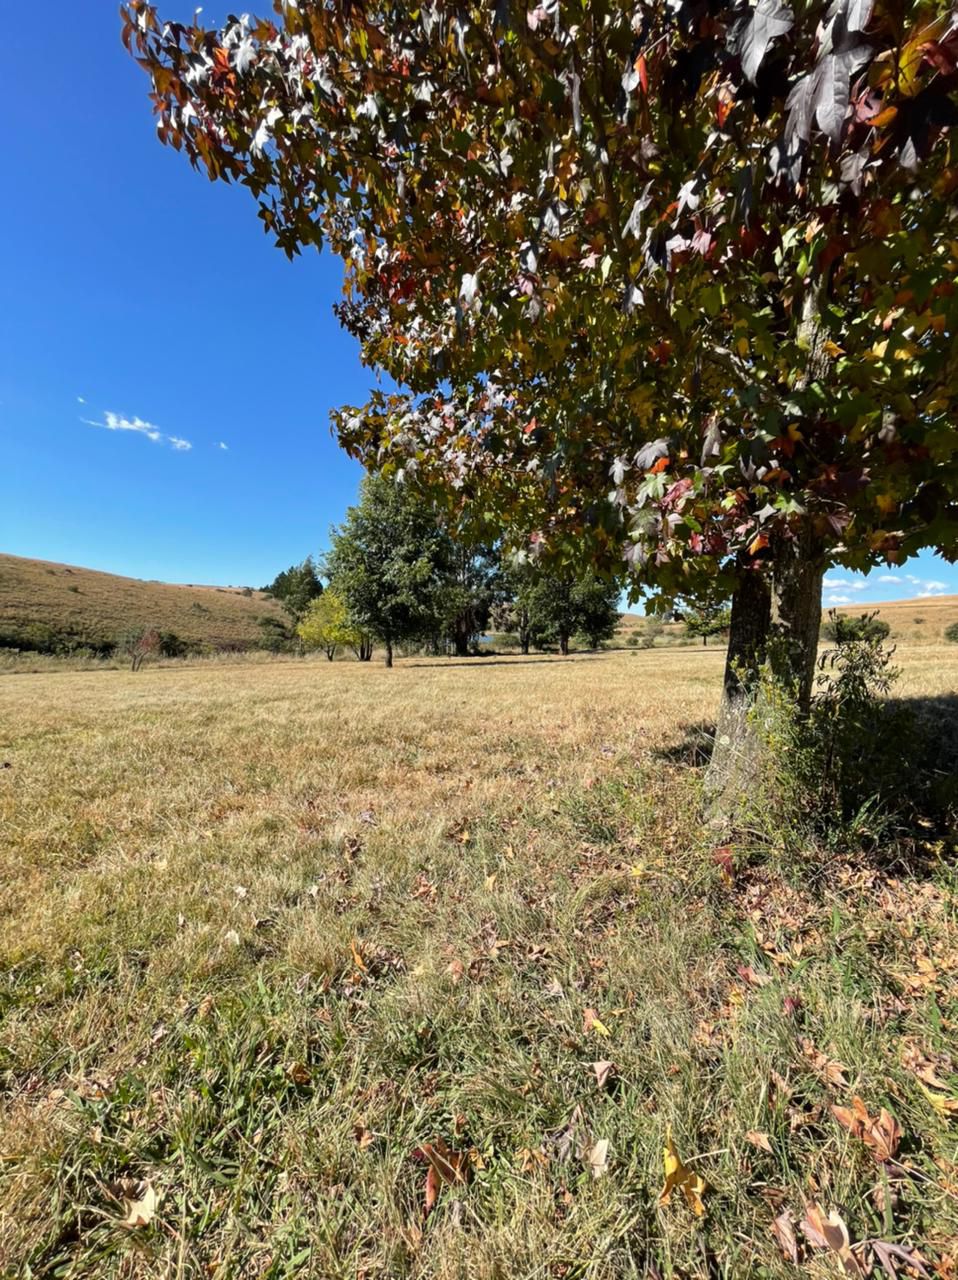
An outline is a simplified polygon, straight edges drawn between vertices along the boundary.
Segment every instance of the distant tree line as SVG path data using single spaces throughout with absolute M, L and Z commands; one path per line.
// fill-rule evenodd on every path
M 359 660 L 370 660 L 375 646 L 383 650 L 387 667 L 392 665 L 397 650 L 464 656 L 481 652 L 481 640 L 492 631 L 511 637 L 521 649 L 556 647 L 565 654 L 575 636 L 594 649 L 612 637 L 618 623 L 620 586 L 616 581 L 563 569 L 511 563 L 497 546 L 464 541 L 450 524 L 399 484 L 371 474 L 362 481 L 358 504 L 348 509 L 344 522 L 331 531 L 331 547 L 318 568 L 312 560 L 284 572 L 267 590 L 282 601 L 294 620 L 297 639 L 305 648 L 322 651 L 331 661 L 339 650 L 351 650 Z M 300 607 L 306 592 L 298 588 L 306 580 L 312 593 L 305 607 Z

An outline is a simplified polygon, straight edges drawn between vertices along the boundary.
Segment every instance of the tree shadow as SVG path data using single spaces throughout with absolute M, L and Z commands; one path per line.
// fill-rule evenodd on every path
M 716 729 L 716 722 L 703 720 L 678 726 L 682 736 L 680 741 L 653 750 L 653 758 L 665 763 L 699 769 L 703 768 L 708 764 L 713 747 Z
M 495 658 L 478 656 L 470 658 L 456 658 L 432 660 L 404 659 L 404 664 L 418 668 L 436 668 L 471 667 L 475 669 L 498 666 L 536 665 L 598 660 L 605 656 L 602 652 L 592 652 L 562 657 L 560 654 L 510 658 Z
M 805 776 L 802 793 L 809 803 L 803 816 L 819 829 L 873 830 L 876 850 L 884 845 L 886 854 L 903 865 L 921 858 L 921 849 L 944 851 L 949 842 L 958 841 L 958 692 L 935 695 L 890 696 L 874 705 L 873 714 L 859 723 L 852 722 L 827 745 L 823 757 L 812 754 L 805 760 L 790 759 L 779 747 L 774 768 L 808 768 L 808 760 L 824 758 L 829 762 L 819 775 Z M 654 758 L 671 765 L 703 771 L 709 762 L 715 734 L 715 723 L 703 720 L 679 725 L 680 739 L 655 751 Z M 821 752 L 821 741 L 812 745 Z

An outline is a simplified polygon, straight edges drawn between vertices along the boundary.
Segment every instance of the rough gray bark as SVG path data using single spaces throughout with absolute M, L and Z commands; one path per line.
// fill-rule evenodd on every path
M 755 704 L 761 693 L 761 672 L 764 664 L 774 685 L 793 697 L 801 713 L 808 711 L 813 687 L 820 625 L 824 564 L 821 549 L 809 536 L 777 541 L 770 571 L 743 569 L 733 600 L 722 700 L 706 782 L 707 813 L 714 826 L 727 826 L 761 778 L 767 744 L 761 725 L 761 707 Z

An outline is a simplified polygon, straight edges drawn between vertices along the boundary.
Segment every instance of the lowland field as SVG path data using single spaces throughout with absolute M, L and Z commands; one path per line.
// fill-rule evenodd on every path
M 700 819 L 701 727 L 715 717 L 723 658 L 719 649 L 678 648 L 555 658 L 401 661 L 396 667 L 318 660 L 19 675 L 0 680 L 0 1274 L 13 1277 L 517 1280 L 860 1275 L 958 1275 L 958 921 L 954 840 L 932 831 L 914 859 L 799 847 L 766 833 L 720 849 Z M 958 645 L 904 645 L 896 695 L 954 714 Z M 819 1212 L 839 1218 L 817 1241 L 797 1224 Z M 664 1201 L 666 1142 L 673 1175 Z

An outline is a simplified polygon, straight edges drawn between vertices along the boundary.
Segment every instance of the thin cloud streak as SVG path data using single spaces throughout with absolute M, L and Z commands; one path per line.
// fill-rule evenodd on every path
M 111 411 L 105 411 L 102 421 L 81 418 L 84 424 L 111 431 L 128 432 L 141 435 L 155 443 L 167 443 L 176 451 L 184 452 L 192 449 L 192 443 L 184 438 L 164 433 L 158 426 L 135 415 L 131 418 Z

